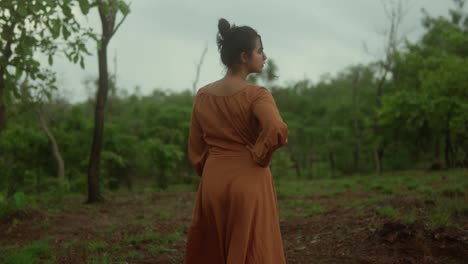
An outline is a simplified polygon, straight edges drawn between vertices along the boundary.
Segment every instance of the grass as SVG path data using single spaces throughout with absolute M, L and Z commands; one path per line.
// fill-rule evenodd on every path
M 108 244 L 106 242 L 102 241 L 92 241 L 88 243 L 87 248 L 90 253 L 96 253 L 103 252 L 108 246 Z
M 162 220 L 169 220 L 170 218 L 170 213 L 166 211 L 158 210 L 158 211 L 154 213 L 154 216 L 157 218 L 155 219 Z
M 144 258 L 144 254 L 138 251 L 134 250 L 130 250 L 124 255 L 124 259 L 126 259 L 128 261 L 138 261 L 143 259 Z
M 296 216 L 313 216 L 325 212 L 326 205 L 308 205 L 303 198 L 312 197 L 334 198 L 346 193 L 355 194 L 368 194 L 349 200 L 342 201 L 345 206 L 356 210 L 356 215 L 364 216 L 366 212 L 362 207 L 378 206 L 378 215 L 407 223 L 412 223 L 422 217 L 430 227 L 451 226 L 451 219 L 455 217 L 466 217 L 468 213 L 467 199 L 468 195 L 468 180 L 467 170 L 460 170 L 444 171 L 432 173 L 413 171 L 407 171 L 388 174 L 380 176 L 354 176 L 350 178 L 336 179 L 325 179 L 309 181 L 285 181 L 277 180 L 276 184 L 281 216 L 283 219 Z M 414 197 L 422 204 L 427 204 L 424 208 L 406 208 L 392 207 L 388 205 L 382 207 L 386 200 L 397 199 L 402 197 Z M 431 201 L 441 200 L 445 199 L 442 203 L 445 209 L 439 208 L 437 204 L 431 209 Z M 425 213 L 420 213 L 421 209 Z
M 441 227 L 449 226 L 450 225 L 450 221 L 451 215 L 450 211 L 445 208 L 438 207 L 435 211 L 434 209 L 429 216 L 428 221 L 428 225 L 430 229 L 437 229 Z
M 91 256 L 87 262 L 87 264 L 109 264 L 113 263 L 110 257 L 106 255 L 102 255 L 104 256 Z
M 418 216 L 418 215 L 417 211 L 413 209 L 409 212 L 400 216 L 401 220 L 404 224 L 412 224 L 417 220 Z
M 319 213 L 321 213 L 325 211 L 322 207 L 322 206 L 315 204 L 311 204 L 306 208 L 305 213 L 305 215 L 310 217 L 315 215 Z
M 166 242 L 169 243 L 174 243 L 180 241 L 182 238 L 182 234 L 180 232 L 176 231 L 174 232 L 173 232 L 169 234 L 165 237 Z
M 387 206 L 389 205 L 385 206 L 384 206 L 378 209 L 377 212 L 379 215 L 390 218 L 394 220 L 400 219 L 399 218 L 400 212 L 399 214 L 398 210 L 391 206 Z
M 44 240 L 37 240 L 22 248 L 18 250 L 13 250 L 10 252 L 5 254 L 1 259 L 3 264 L 16 264 L 37 263 L 51 263 L 55 263 L 54 258 L 50 247 L 48 241 Z
M 148 232 L 148 233 L 133 235 L 131 235 L 125 238 L 124 241 L 125 244 L 131 244 L 136 245 L 145 243 L 156 242 L 161 241 L 162 238 L 160 234 L 156 232 Z
M 150 246 L 149 249 L 150 253 L 154 255 L 159 255 L 163 253 L 169 252 L 170 250 L 167 246 L 161 245 L 157 246 Z
M 54 216 L 62 214 L 79 212 L 83 219 L 92 223 L 106 220 L 86 239 L 73 237 L 57 245 L 51 244 L 53 240 L 45 240 L 33 241 L 21 248 L 10 245 L 0 245 L 0 263 L 53 263 L 66 253 L 81 249 L 88 254 L 86 263 L 133 263 L 165 254 L 165 258 L 177 255 L 190 226 L 190 217 L 193 201 L 193 185 L 174 185 L 159 195 L 142 187 L 143 191 L 109 193 L 105 195 L 112 203 L 99 205 L 83 205 L 83 195 L 68 195 L 58 198 L 50 195 L 41 200 L 35 197 L 37 209 L 45 215 L 41 223 L 33 224 L 35 229 L 54 229 Z M 337 210 L 338 214 L 343 212 L 349 217 L 359 218 L 363 223 L 360 227 L 367 232 L 376 231 L 382 222 L 390 220 L 406 224 L 421 223 L 428 229 L 433 229 L 461 225 L 468 216 L 468 179 L 466 171 L 445 171 L 433 173 L 426 173 L 410 171 L 373 176 L 358 175 L 346 178 L 310 180 L 274 180 L 282 220 L 287 222 L 291 218 L 314 218 L 313 221 L 326 219 Z M 6 228 L 12 232 L 4 234 L 9 236 L 20 230 L 22 225 L 27 224 L 27 219 L 20 220 L 12 218 Z M 5 202 L 0 194 L 0 209 Z M 342 236 L 348 236 L 347 230 Z M 60 248 L 55 251 L 50 248 Z

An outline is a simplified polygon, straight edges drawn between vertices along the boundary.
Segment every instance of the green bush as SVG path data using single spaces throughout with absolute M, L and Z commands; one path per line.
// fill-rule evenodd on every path
M 21 211 L 25 210 L 26 207 L 28 203 L 28 197 L 22 192 L 18 192 L 13 195 L 12 204 L 12 208 L 15 210 Z

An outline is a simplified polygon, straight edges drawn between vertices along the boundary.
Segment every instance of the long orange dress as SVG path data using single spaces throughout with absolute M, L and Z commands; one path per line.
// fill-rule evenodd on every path
M 188 152 L 190 162 L 201 178 L 187 239 L 185 260 L 185 264 L 284 264 L 285 260 L 279 222 L 277 202 L 269 165 L 274 151 L 287 143 L 288 128 L 281 118 L 274 99 L 269 91 L 262 87 L 248 85 L 232 95 L 222 96 L 208 93 L 205 87 L 199 90 L 194 100 L 191 121 Z

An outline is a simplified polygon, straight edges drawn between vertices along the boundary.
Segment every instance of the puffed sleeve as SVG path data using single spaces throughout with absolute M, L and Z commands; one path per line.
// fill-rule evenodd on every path
M 188 149 L 188 153 L 189 161 L 196 172 L 201 178 L 205 162 L 208 155 L 208 146 L 204 140 L 203 135 L 203 131 L 197 119 L 195 111 L 195 102 L 194 102 L 192 110 L 190 125 L 189 132 Z
M 255 162 L 263 167 L 267 167 L 270 163 L 274 151 L 287 143 L 288 131 L 287 126 L 281 117 L 273 97 L 271 93 L 266 88 L 261 88 L 258 94 L 252 102 L 252 110 L 260 125 L 260 131 L 257 140 L 253 146 L 246 146 L 250 151 Z

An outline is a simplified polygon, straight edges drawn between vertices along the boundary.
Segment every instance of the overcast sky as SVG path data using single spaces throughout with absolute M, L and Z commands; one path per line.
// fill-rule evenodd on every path
M 195 74 L 196 65 L 206 44 L 208 49 L 200 74 L 199 87 L 222 77 L 225 71 L 220 61 L 215 39 L 218 19 L 222 17 L 238 25 L 249 25 L 258 31 L 262 38 L 266 54 L 276 62 L 279 68 L 279 83 L 281 84 L 307 78 L 315 82 L 325 73 L 334 74 L 352 64 L 365 63 L 375 59 L 382 54 L 383 37 L 378 33 L 389 26 L 380 0 L 238 0 L 234 1 L 212 0 L 132 0 L 130 14 L 112 40 L 108 49 L 110 72 L 114 71 L 114 55 L 117 59 L 117 72 L 119 85 L 129 91 L 133 91 L 135 86 L 141 86 L 141 94 L 149 94 L 156 88 L 174 91 L 191 89 Z M 96 55 L 87 57 L 85 71 L 78 66 L 59 59 L 53 68 L 58 74 L 59 84 L 61 93 L 74 102 L 83 100 L 88 96 L 82 80 L 88 78 L 97 77 L 97 60 Z M 423 31 L 421 21 L 423 6 L 432 16 L 445 15 L 453 5 L 451 0 L 406 0 L 409 10 L 404 21 L 401 32 L 407 34 L 412 41 L 420 37 Z M 99 15 L 95 11 L 89 13 L 86 23 L 100 33 Z M 367 44 L 368 48 L 375 56 L 364 52 L 363 43 Z M 94 46 L 90 43 L 90 47 L 95 55 Z

